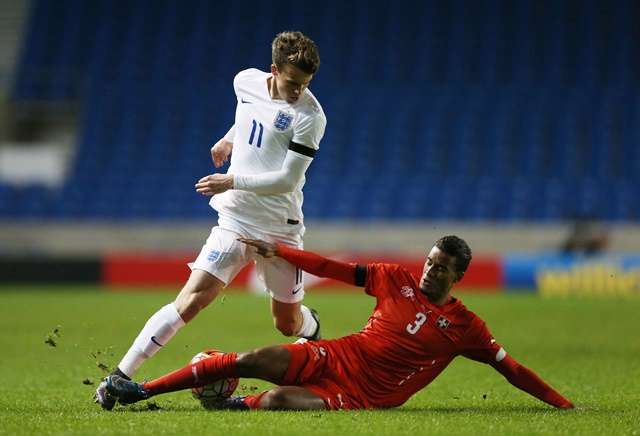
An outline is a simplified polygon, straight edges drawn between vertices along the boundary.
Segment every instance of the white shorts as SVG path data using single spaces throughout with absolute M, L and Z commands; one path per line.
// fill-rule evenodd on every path
M 302 301 L 305 295 L 302 271 L 279 257 L 270 258 L 266 259 L 256 253 L 255 249 L 237 241 L 237 238 L 242 237 L 282 243 L 298 248 L 302 248 L 301 238 L 293 238 L 286 240 L 245 227 L 234 225 L 233 229 L 217 226 L 212 228 L 211 233 L 196 260 L 188 265 L 192 270 L 197 269 L 206 271 L 225 283 L 225 287 L 231 283 L 238 273 L 250 262 L 255 262 L 258 276 L 264 283 L 265 289 L 275 300 L 285 303 L 294 303 Z

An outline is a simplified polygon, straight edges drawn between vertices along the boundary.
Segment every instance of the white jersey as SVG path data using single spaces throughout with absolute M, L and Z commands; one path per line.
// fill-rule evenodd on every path
M 255 69 L 248 69 L 237 74 L 233 82 L 237 100 L 237 105 L 234 126 L 224 138 L 234 143 L 228 173 L 243 175 L 254 175 L 281 169 L 286 155 L 289 149 L 300 152 L 307 159 L 311 160 L 323 136 L 326 124 L 326 117 L 320 105 L 308 88 L 295 103 L 290 104 L 283 100 L 272 100 L 269 91 L 267 81 L 271 74 Z M 210 204 L 219 214 L 221 219 L 228 219 L 269 231 L 290 234 L 300 234 L 304 232 L 302 207 L 303 199 L 302 189 L 305 182 L 304 176 L 297 187 L 291 192 L 279 194 L 267 195 L 238 190 L 230 190 L 212 197 Z

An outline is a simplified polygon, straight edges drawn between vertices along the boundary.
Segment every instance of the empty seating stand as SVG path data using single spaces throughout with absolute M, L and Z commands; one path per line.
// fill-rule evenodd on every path
M 194 180 L 213 171 L 208 149 L 232 124 L 236 104 L 231 83 L 236 72 L 247 67 L 269 68 L 271 39 L 279 30 L 302 29 L 318 43 L 323 63 L 311 87 L 325 109 L 329 121 L 320 152 L 308 172 L 304 211 L 309 219 L 405 220 L 456 219 L 477 221 L 556 220 L 586 215 L 610 221 L 640 219 L 640 86 L 640 30 L 631 23 L 640 13 L 638 2 L 571 1 L 513 2 L 492 0 L 439 2 L 343 1 L 305 2 L 278 11 L 266 2 L 189 0 L 179 1 L 35 0 L 13 90 L 14 100 L 77 100 L 84 107 L 77 154 L 64 188 L 54 192 L 38 186 L 19 188 L 0 185 L 0 216 L 12 218 L 151 220 L 204 218 L 212 216 L 205 200 L 193 191 Z

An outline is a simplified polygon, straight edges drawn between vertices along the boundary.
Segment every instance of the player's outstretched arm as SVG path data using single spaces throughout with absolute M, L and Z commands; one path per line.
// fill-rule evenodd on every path
M 366 268 L 353 263 L 346 263 L 330 259 L 308 251 L 300 250 L 281 244 L 275 244 L 260 240 L 238 238 L 239 241 L 256 248 L 258 253 L 266 258 L 277 256 L 282 258 L 294 265 L 309 273 L 319 277 L 335 279 L 346 283 L 358 286 L 363 286 L 365 281 Z
M 563 396 L 546 383 L 532 371 L 519 363 L 507 354 L 503 359 L 498 362 L 489 363 L 508 380 L 511 384 L 537 398 L 557 408 L 566 409 L 574 408 L 572 402 Z

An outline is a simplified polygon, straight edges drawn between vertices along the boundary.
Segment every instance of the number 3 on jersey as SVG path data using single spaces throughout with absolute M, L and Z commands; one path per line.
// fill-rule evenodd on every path
M 249 139 L 249 143 L 250 145 L 254 145 L 254 141 L 256 131 L 258 126 L 259 126 L 259 130 L 257 138 L 257 142 L 255 145 L 258 148 L 262 147 L 261 146 L 263 131 L 264 129 L 262 123 L 257 122 L 254 120 L 252 120 L 252 128 L 251 133 Z
M 407 324 L 406 328 L 407 332 L 413 335 L 415 335 L 421 327 L 426 321 L 427 320 L 427 316 L 423 313 L 422 312 L 418 312 L 417 314 L 416 312 L 416 320 L 412 323 Z

